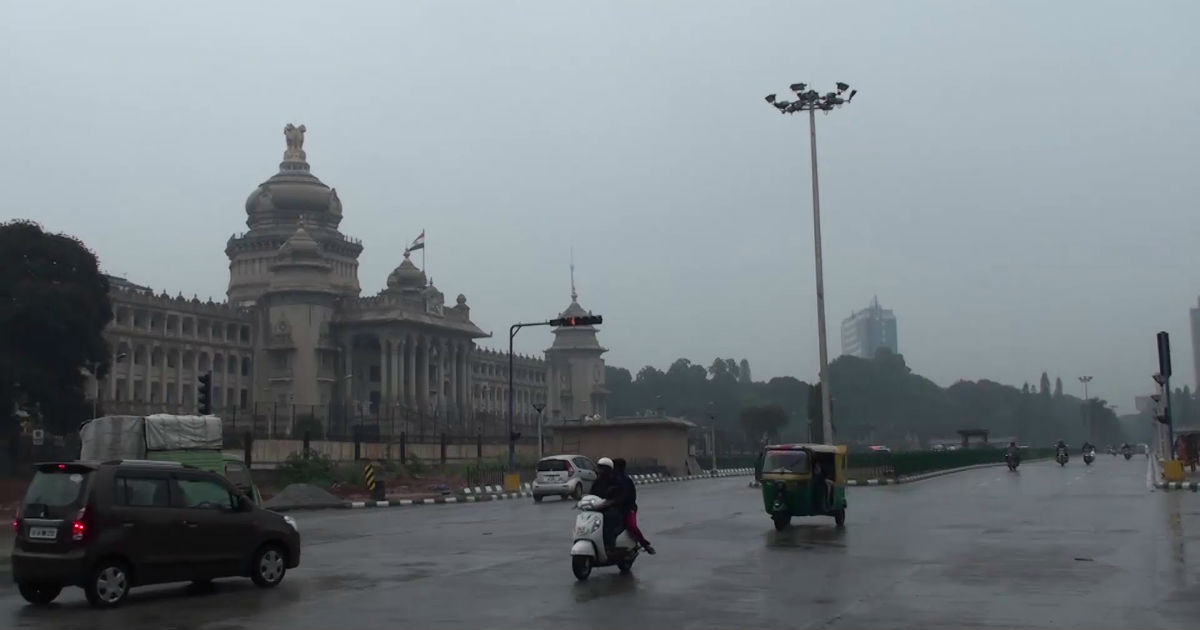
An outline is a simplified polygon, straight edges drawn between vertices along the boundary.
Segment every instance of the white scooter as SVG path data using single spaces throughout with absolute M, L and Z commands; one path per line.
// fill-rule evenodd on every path
M 639 554 L 639 546 L 624 528 L 620 530 L 615 540 L 615 548 L 606 551 L 603 541 L 603 528 L 604 516 L 602 512 L 607 502 L 595 495 L 586 495 L 580 499 L 576 507 L 580 512 L 576 519 L 574 530 L 574 542 L 571 550 L 573 575 L 579 580 L 587 580 L 593 567 L 617 566 L 622 574 L 629 573 L 636 558 Z
M 1091 465 L 1095 459 L 1095 449 L 1089 449 L 1083 453 L 1083 460 L 1086 465 Z

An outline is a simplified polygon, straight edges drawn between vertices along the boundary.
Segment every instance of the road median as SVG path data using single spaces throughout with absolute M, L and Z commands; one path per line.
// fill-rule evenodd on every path
M 329 509 L 353 509 L 407 507 L 430 505 L 463 504 L 508 500 L 533 497 L 531 483 L 522 483 L 520 491 L 505 491 L 502 487 L 490 485 L 463 488 L 440 497 L 404 498 L 400 497 L 374 501 L 364 500 L 331 501 L 327 500 L 271 505 L 267 508 L 277 512 L 290 512 Z M 637 485 L 644 485 L 752 475 L 753 468 L 735 468 L 709 471 L 694 475 L 668 476 L 659 474 L 645 475 L 631 475 Z

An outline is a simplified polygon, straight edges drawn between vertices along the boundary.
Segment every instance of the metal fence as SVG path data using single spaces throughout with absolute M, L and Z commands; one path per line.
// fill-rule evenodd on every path
M 213 414 L 222 418 L 226 435 L 240 441 L 247 432 L 257 439 L 302 439 L 306 434 L 312 439 L 339 441 L 394 442 L 403 433 L 411 443 L 436 443 L 442 434 L 450 435 L 453 444 L 467 443 L 482 434 L 487 443 L 507 442 L 507 419 L 499 414 L 483 411 L 460 414 L 435 412 L 425 413 L 403 406 L 374 407 L 360 404 L 301 405 L 282 403 L 257 403 L 247 407 L 214 408 Z M 149 403 L 107 402 L 102 413 L 113 414 L 146 415 L 157 413 L 195 414 L 196 410 L 173 404 Z M 515 430 L 521 433 L 520 443 L 536 443 L 536 426 L 526 414 L 514 420 Z

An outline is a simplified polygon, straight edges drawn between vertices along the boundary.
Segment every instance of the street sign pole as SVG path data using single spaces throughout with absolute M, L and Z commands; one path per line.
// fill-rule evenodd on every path
M 1163 380 L 1162 384 L 1164 391 L 1163 395 L 1165 402 L 1165 414 L 1167 429 L 1167 452 L 1170 459 L 1175 459 L 1175 452 L 1171 398 L 1170 379 L 1172 371 L 1170 353 L 1169 336 L 1167 332 L 1161 330 L 1157 335 L 1157 344 L 1159 364 L 1159 372 Z

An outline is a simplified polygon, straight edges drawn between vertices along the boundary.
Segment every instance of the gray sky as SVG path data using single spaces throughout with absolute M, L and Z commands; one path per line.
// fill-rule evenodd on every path
M 898 315 L 901 350 L 914 369 L 942 383 L 986 377 L 1020 386 L 1047 370 L 1078 395 L 1078 374 L 1094 374 L 1092 392 L 1131 412 L 1133 395 L 1149 390 L 1155 365 L 1154 332 L 1172 332 L 1178 384 L 1194 383 L 1187 311 L 1200 293 L 1196 267 L 1200 87 L 1197 83 L 1199 2 L 1172 2 L 748 2 L 316 2 L 11 3 L 0 23 L 0 185 L 0 219 L 31 218 L 85 240 L 107 271 L 171 292 L 223 296 L 228 277 L 224 240 L 246 229 L 243 202 L 256 185 L 278 170 L 286 122 L 305 123 L 312 172 L 337 189 L 345 207 L 344 232 L 365 241 L 359 277 L 366 295 L 378 292 L 407 242 L 426 228 L 429 272 L 449 298 L 465 292 L 478 323 L 501 345 L 508 323 L 549 317 L 568 303 L 568 255 L 574 245 L 581 303 L 606 317 L 602 335 L 611 365 L 664 367 L 680 355 L 706 364 L 717 355 L 750 359 L 756 378 L 788 374 L 812 381 L 817 369 L 806 121 L 774 114 L 761 97 L 803 80 L 823 89 L 842 79 L 862 90 L 852 106 L 818 118 L 830 350 L 840 351 L 839 321 L 875 296 Z M 534 353 L 549 344 L 545 330 L 520 335 L 520 350 Z

